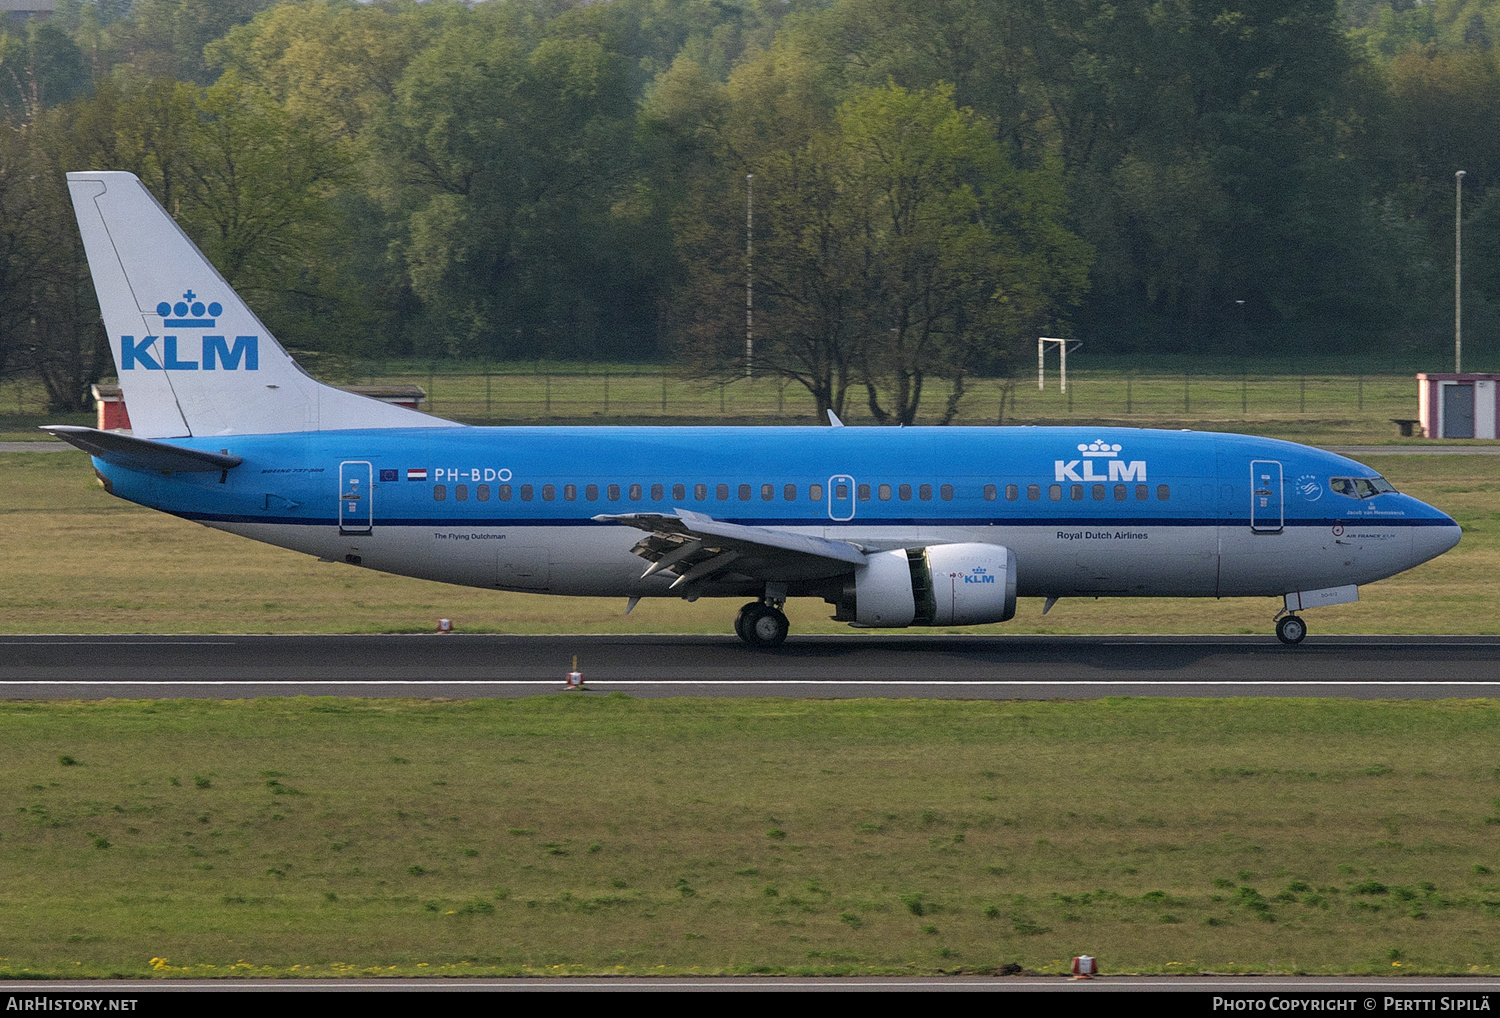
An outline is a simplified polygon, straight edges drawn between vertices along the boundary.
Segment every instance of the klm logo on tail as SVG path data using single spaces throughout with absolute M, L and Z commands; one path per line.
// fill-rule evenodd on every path
M 195 348 L 191 337 L 179 348 L 179 335 L 158 336 L 121 336 L 119 370 L 174 370 L 178 371 L 205 370 L 258 370 L 258 336 L 235 336 L 232 345 L 224 335 L 201 335 Z M 190 288 L 176 304 L 165 301 L 159 303 L 155 310 L 163 319 L 163 327 L 213 329 L 223 309 L 219 302 L 203 303 Z M 185 359 L 195 355 L 198 359 Z

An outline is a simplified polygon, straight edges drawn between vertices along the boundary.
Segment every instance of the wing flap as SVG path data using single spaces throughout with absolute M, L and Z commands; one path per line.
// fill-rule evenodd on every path
M 850 543 L 810 535 L 723 522 L 689 510 L 677 509 L 672 513 L 605 514 L 592 517 L 596 521 L 618 523 L 648 532 L 631 550 L 650 563 L 642 577 L 669 571 L 676 575 L 672 590 L 708 580 L 732 567 L 735 574 L 768 581 L 835 575 L 866 565 L 864 550 Z

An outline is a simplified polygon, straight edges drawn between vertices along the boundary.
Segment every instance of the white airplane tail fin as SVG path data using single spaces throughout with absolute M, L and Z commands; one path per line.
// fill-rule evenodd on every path
M 321 384 L 301 369 L 137 178 L 128 172 L 69 172 L 69 188 L 134 435 L 149 438 L 460 425 Z

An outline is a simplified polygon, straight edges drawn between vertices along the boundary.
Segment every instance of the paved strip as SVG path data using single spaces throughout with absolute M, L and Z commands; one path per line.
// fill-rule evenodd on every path
M 1282 647 L 1273 637 L 840 636 L 796 637 L 774 651 L 751 651 L 732 637 L 676 636 L 417 636 L 49 637 L 0 637 L 0 697 L 345 695 L 455 697 L 539 695 L 559 691 L 576 654 L 588 687 L 599 693 L 620 691 L 639 696 L 763 696 L 1003 698 L 1078 698 L 1117 695 L 1233 696 L 1484 697 L 1500 694 L 1500 637 L 1313 637 L 1297 648 Z
M 1318 447 L 1327 451 L 1347 456 L 1376 455 L 1500 455 L 1500 443 L 1489 445 L 1412 445 L 1390 446 L 1326 446 Z

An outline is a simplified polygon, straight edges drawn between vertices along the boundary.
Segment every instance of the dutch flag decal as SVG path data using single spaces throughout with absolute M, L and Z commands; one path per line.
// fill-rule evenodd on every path
M 425 468 L 409 468 L 406 472 L 407 481 L 425 481 L 427 478 L 427 472 Z

